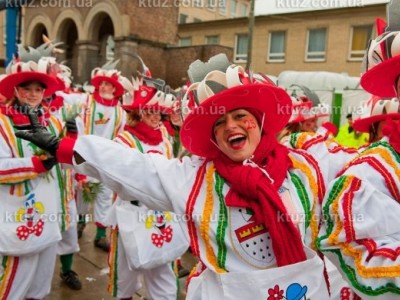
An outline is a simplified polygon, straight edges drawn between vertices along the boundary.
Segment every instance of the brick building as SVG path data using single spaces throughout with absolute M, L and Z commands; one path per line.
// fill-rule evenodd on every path
M 235 62 L 244 66 L 246 62 L 247 52 L 248 17 L 240 17 L 240 10 L 237 6 L 237 19 L 230 15 L 232 0 L 226 1 L 226 15 L 220 14 L 218 10 L 212 11 L 204 4 L 211 0 L 202 0 L 203 6 L 179 7 L 176 0 L 151 1 L 103 0 L 65 0 L 46 2 L 34 0 L 29 2 L 29 6 L 23 8 L 23 45 L 37 46 L 42 43 L 41 34 L 47 34 L 52 40 L 64 42 L 65 53 L 59 58 L 72 68 L 75 82 L 84 82 L 88 79 L 93 68 L 103 64 L 110 57 L 119 58 L 121 62 L 118 67 L 127 76 L 134 75 L 139 67 L 137 59 L 132 58 L 131 53 L 139 54 L 151 70 L 153 76 L 163 78 L 174 88 L 186 83 L 186 71 L 190 63 L 196 59 L 206 60 L 215 53 L 224 52 Z M 285 70 L 345 72 L 352 76 L 359 76 L 361 61 L 368 39 L 375 36 L 374 25 L 376 17 L 385 18 L 386 7 L 385 3 L 366 6 L 260 16 L 256 16 L 253 37 L 252 66 L 256 71 L 276 75 Z M 201 17 L 204 12 L 211 20 L 194 23 L 194 16 Z M 179 24 L 180 14 L 191 15 L 186 24 Z M 4 43 L 0 50 L 0 56 L 4 57 Z M 236 5 L 245 5 L 247 1 L 238 1 Z M 198 0 L 185 0 L 194 3 Z M 50 7 L 50 3 L 59 5 Z M 0 15 L 4 17 L 4 11 Z

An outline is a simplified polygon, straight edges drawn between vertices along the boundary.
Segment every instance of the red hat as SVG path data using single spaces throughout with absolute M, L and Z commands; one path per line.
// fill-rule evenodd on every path
M 218 155 L 220 151 L 212 141 L 213 137 L 213 127 L 216 121 L 227 112 L 240 108 L 247 109 L 253 109 L 263 114 L 264 118 L 263 129 L 274 134 L 278 133 L 287 123 L 291 115 L 292 109 L 292 103 L 289 95 L 282 89 L 268 82 L 250 82 L 242 67 L 232 65 L 227 68 L 226 73 L 219 71 L 213 71 L 207 74 L 205 78 L 199 83 L 195 83 L 190 86 L 185 96 L 186 102 L 190 101 L 190 94 L 195 88 L 199 105 L 193 108 L 185 119 L 180 131 L 181 140 L 183 145 L 189 152 L 202 157 L 213 158 Z M 210 86 L 210 82 L 218 83 L 220 86 L 224 86 L 226 89 L 218 93 L 214 94 Z
M 364 60 L 364 73 L 361 78 L 360 83 L 363 88 L 370 93 L 382 97 L 397 97 L 396 81 L 400 74 L 400 38 L 399 31 L 393 31 L 391 32 L 386 32 L 380 35 L 369 44 Z
M 122 106 L 125 110 L 130 111 L 136 109 L 143 110 L 145 109 L 152 110 L 167 114 L 171 112 L 173 104 L 175 101 L 175 96 L 169 93 L 165 93 L 157 89 L 157 88 L 145 85 L 142 81 L 138 84 L 137 84 L 133 94 L 133 98 L 131 103 L 123 105 Z M 135 82 L 138 83 L 138 81 Z
M 291 97 L 292 102 L 293 106 L 292 114 L 288 122 L 289 124 L 298 123 L 311 118 L 311 111 L 312 103 L 309 99 L 305 97 L 301 97 L 297 98 L 295 97 Z
M 14 95 L 15 87 L 16 87 L 25 82 L 32 81 L 38 81 L 46 86 L 43 97 L 49 97 L 54 94 L 55 91 L 64 89 L 64 85 L 57 80 L 54 73 L 54 75 L 43 72 L 38 68 L 38 64 L 32 61 L 26 62 L 21 62 L 14 59 L 7 68 L 7 75 L 2 78 L 0 82 L 0 94 L 4 95 L 8 99 L 12 99 Z M 48 69 L 43 71 L 50 70 Z
M 114 96 L 119 97 L 124 94 L 125 90 L 129 92 L 133 90 L 132 83 L 125 77 L 120 74 L 120 72 L 114 69 L 103 69 L 98 67 L 92 70 L 91 77 L 91 83 L 98 91 L 100 84 L 104 81 L 111 83 L 115 87 Z
M 361 108 L 361 115 L 354 115 L 352 125 L 355 130 L 361 132 L 369 132 L 370 127 L 373 123 L 384 120 L 390 118 L 400 119 L 400 103 L 398 98 L 387 99 L 383 99 L 377 96 L 372 96 Z

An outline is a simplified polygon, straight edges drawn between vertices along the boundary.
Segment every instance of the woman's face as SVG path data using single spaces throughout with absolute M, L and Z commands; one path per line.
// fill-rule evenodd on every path
M 143 110 L 142 113 L 142 119 L 141 119 L 144 123 L 150 127 L 155 129 L 156 128 L 159 126 L 161 119 L 161 115 L 159 112 L 151 110 Z
M 180 112 L 177 111 L 176 113 L 175 111 L 173 112 L 169 115 L 171 123 L 176 126 L 181 127 L 183 122 L 182 119 Z
M 317 119 L 313 119 L 311 120 L 306 120 L 301 123 L 301 131 L 306 132 L 316 132 L 318 128 L 317 125 Z
M 25 86 L 20 86 L 16 87 L 16 91 L 15 94 L 18 100 L 21 104 L 26 104 L 34 108 L 40 105 L 43 99 L 44 89 L 44 87 L 38 82 L 32 82 Z
M 259 144 L 261 135 L 261 131 L 255 116 L 245 109 L 237 109 L 227 113 L 216 121 L 213 129 L 216 142 L 221 151 L 232 160 L 236 162 L 241 162 L 251 157 Z

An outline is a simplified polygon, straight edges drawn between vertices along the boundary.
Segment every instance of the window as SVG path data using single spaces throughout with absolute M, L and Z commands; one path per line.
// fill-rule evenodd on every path
M 285 60 L 285 46 L 286 32 L 284 31 L 277 31 L 273 32 L 270 32 L 269 37 L 269 48 L 268 59 L 267 57 L 268 62 L 284 62 Z
M 306 61 L 324 61 L 326 58 L 326 28 L 320 28 L 318 29 L 312 29 L 308 31 L 308 38 L 306 56 Z
M 220 0 L 208 0 L 208 2 L 207 6 L 209 10 L 214 11 L 216 10 L 217 4 L 217 2 Z
M 193 0 L 194 7 L 202 7 L 203 5 L 202 4 L 202 0 Z
M 359 26 L 353 26 L 352 28 L 352 32 L 349 57 L 350 60 L 362 60 L 364 56 L 368 43 L 372 36 L 373 26 L 374 25 L 363 25 Z
M 192 44 L 192 38 L 190 37 L 183 37 L 185 38 L 180 38 L 179 43 L 180 46 L 182 47 L 187 46 L 191 46 Z
M 232 17 L 236 17 L 237 15 L 237 0 L 231 0 L 230 3 L 230 16 Z
M 179 14 L 179 24 L 185 24 L 187 23 L 188 15 L 183 14 Z
M 242 3 L 241 5 L 240 3 L 240 16 L 244 17 L 248 15 L 248 7 L 247 5 Z
M 218 0 L 219 12 L 222 15 L 226 15 L 226 1 L 228 0 Z
M 234 61 L 236 62 L 240 62 L 247 61 L 248 41 L 248 35 L 246 34 L 238 34 L 237 36 L 236 34 L 235 52 Z
M 193 22 L 196 23 L 203 21 L 202 20 L 198 18 L 195 18 L 194 16 Z
M 209 45 L 214 45 L 219 44 L 219 36 L 217 35 L 214 35 L 210 36 L 206 36 L 206 44 Z

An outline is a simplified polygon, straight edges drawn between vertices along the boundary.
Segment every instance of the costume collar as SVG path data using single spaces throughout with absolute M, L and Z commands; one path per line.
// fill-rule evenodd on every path
M 118 105 L 119 101 L 119 99 L 117 98 L 109 99 L 104 99 L 100 96 L 98 91 L 96 91 L 93 93 L 94 99 L 96 102 L 105 106 L 114 107 Z

